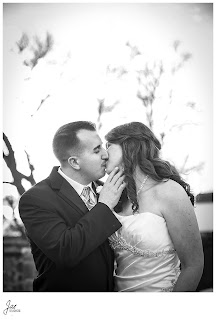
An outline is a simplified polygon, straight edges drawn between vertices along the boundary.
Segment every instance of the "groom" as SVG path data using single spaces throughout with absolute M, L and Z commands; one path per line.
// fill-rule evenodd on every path
M 53 151 L 60 163 L 61 167 L 54 167 L 49 177 L 38 183 L 22 195 L 19 204 L 19 211 L 29 239 L 34 260 L 38 273 L 37 277 L 33 283 L 33 291 L 40 291 L 55 292 L 66 291 L 75 292 L 79 291 L 84 292 L 93 291 L 97 292 L 108 291 L 113 291 L 113 254 L 109 246 L 107 238 L 122 226 L 112 212 L 120 197 L 125 186 L 123 173 L 116 168 L 109 176 L 102 189 L 97 202 L 96 181 L 105 175 L 105 167 L 108 157 L 107 153 L 102 147 L 102 142 L 95 129 L 94 124 L 86 121 L 79 121 L 66 124 L 57 131 L 53 140 Z

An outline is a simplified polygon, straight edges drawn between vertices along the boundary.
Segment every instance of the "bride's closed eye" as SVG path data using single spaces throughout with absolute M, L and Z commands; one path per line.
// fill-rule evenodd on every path
M 111 144 L 108 142 L 106 144 L 106 150 L 108 150 Z

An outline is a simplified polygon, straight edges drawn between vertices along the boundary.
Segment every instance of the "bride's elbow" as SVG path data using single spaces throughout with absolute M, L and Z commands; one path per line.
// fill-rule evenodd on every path
M 181 260 L 181 265 L 182 269 L 195 269 L 200 272 L 203 272 L 204 264 L 204 254 L 203 249 L 200 248 L 199 250 L 194 250 L 193 254 L 189 255 L 187 254 L 186 256 L 182 256 L 180 260 Z
M 197 264 L 197 267 L 201 274 L 201 276 L 202 276 L 204 268 L 204 255 L 202 252 L 202 255 L 199 260 Z
M 204 256 L 203 249 L 199 254 L 197 258 L 194 262 L 195 267 L 202 273 L 203 273 L 204 265 Z
M 197 259 L 193 260 L 193 263 L 187 264 L 189 263 L 182 263 L 181 261 L 181 271 L 185 271 L 189 272 L 194 275 L 197 279 L 200 279 L 202 276 L 204 268 L 204 255 L 202 252 Z

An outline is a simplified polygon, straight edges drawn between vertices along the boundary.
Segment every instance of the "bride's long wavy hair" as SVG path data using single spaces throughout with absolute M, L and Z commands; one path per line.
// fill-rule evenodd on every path
M 135 181 L 133 177 L 136 167 L 139 166 L 143 173 L 149 176 L 156 181 L 161 181 L 165 179 L 171 179 L 177 182 L 184 188 L 190 199 L 193 206 L 194 204 L 194 196 L 190 190 L 190 186 L 181 177 L 176 168 L 167 161 L 162 160 L 159 156 L 159 152 L 161 148 L 161 144 L 150 129 L 142 123 L 138 122 L 132 122 L 118 126 L 112 129 L 105 137 L 108 142 L 120 145 L 123 153 L 123 162 L 125 178 L 127 185 L 123 192 L 119 202 L 115 209 L 116 212 L 121 212 L 123 204 L 127 201 L 128 197 L 132 204 L 133 213 L 137 211 L 139 207 L 137 197 L 137 193 Z

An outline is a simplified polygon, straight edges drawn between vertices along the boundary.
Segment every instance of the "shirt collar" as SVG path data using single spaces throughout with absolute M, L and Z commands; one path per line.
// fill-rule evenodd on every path
M 87 185 L 83 185 L 74 180 L 69 177 L 62 171 L 60 167 L 58 169 L 58 173 L 69 182 L 69 183 L 76 191 L 80 196 L 82 192 L 84 187 L 88 187 L 89 186 L 94 194 L 95 194 L 95 192 L 92 187 L 92 182 Z

